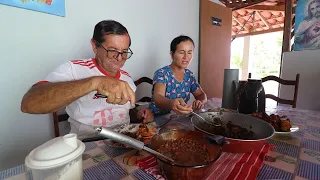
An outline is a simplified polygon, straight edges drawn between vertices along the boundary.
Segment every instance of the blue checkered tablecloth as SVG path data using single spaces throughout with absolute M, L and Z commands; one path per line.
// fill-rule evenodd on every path
M 276 146 L 269 152 L 257 178 L 258 180 L 273 179 L 287 179 L 302 180 L 307 179 L 316 180 L 320 180 L 320 112 L 289 108 L 280 106 L 278 107 L 268 107 L 267 112 L 282 115 L 287 115 L 293 123 L 299 127 L 299 131 L 289 136 L 282 136 L 276 135 L 267 142 Z M 124 165 L 123 161 L 124 157 L 137 153 L 137 150 L 114 148 L 109 146 L 103 141 L 85 143 L 86 147 L 83 157 L 84 180 L 114 180 L 118 179 L 129 180 L 139 179 L 150 180 L 155 180 L 153 176 L 135 166 Z M 24 164 L 19 166 L 0 172 L 0 180 L 4 179 L 13 180 L 26 180 L 26 170 Z M 213 108 L 220 107 L 221 103 L 221 99 L 209 99 L 206 108 Z M 172 121 L 166 125 L 171 126 L 175 126 L 184 125 L 185 121 L 174 120 L 171 115 Z M 169 119 L 169 115 L 155 119 L 161 124 Z M 140 152 L 140 157 L 149 156 L 144 152 Z

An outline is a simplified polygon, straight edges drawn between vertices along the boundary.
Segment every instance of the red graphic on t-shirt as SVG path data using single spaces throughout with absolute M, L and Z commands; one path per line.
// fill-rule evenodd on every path
M 124 114 L 119 114 L 119 116 L 122 120 L 125 116 Z
M 110 121 L 113 121 L 113 116 L 112 109 L 110 108 L 107 109 L 104 109 L 100 111 L 95 111 L 94 116 L 94 117 L 98 116 L 98 119 L 94 119 L 93 122 L 94 125 L 99 125 L 101 121 L 101 126 L 107 127 L 107 119 L 110 123 Z M 107 116 L 106 118 L 106 111 L 110 113 L 107 114 L 109 114 L 108 118 Z

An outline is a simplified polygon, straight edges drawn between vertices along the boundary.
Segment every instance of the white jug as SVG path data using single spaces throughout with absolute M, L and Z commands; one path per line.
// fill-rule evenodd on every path
M 84 143 L 77 139 L 77 134 L 67 134 L 66 136 L 60 137 L 55 138 L 45 143 L 31 151 L 25 160 L 25 164 L 27 168 L 27 179 L 40 180 L 81 180 L 83 179 L 82 158 L 82 154 L 85 149 Z

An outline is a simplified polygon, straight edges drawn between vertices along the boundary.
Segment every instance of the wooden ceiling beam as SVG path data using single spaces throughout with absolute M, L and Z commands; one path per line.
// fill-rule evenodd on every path
M 251 15 L 252 13 L 248 13 L 247 15 L 241 16 L 236 16 L 234 17 L 239 18 L 248 19 Z M 281 17 L 284 17 L 284 15 L 280 14 L 282 15 L 277 16 L 273 15 L 273 17 L 267 19 L 270 20 L 268 19 L 273 19 Z M 255 21 L 256 21 L 256 20 L 255 19 Z
M 277 11 L 284 12 L 285 10 L 285 6 L 283 5 L 279 6 L 275 6 L 259 5 L 255 5 L 253 6 L 244 8 L 247 10 L 263 11 L 268 11 L 279 12 Z
M 284 25 L 281 23 L 277 24 L 270 25 L 270 29 L 274 28 L 274 26 L 279 26 L 283 27 Z M 263 28 L 269 28 L 265 26 L 260 26 L 258 27 L 252 28 L 251 26 L 251 31 L 254 31 L 254 29 Z M 232 27 L 236 27 L 238 30 L 242 28 L 239 26 L 234 26 Z M 244 31 L 243 29 L 242 31 Z
M 262 16 L 259 12 L 260 11 L 256 11 L 257 15 L 259 16 L 261 20 L 268 28 L 269 30 L 270 28 L 270 26 L 268 22 L 265 18 L 265 17 Z
M 280 25 L 283 27 L 285 25 L 281 22 L 278 22 L 274 24 L 269 24 L 270 28 L 273 28 L 273 26 Z M 235 28 L 239 29 L 243 26 L 236 25 L 238 26 L 231 26 L 233 27 L 237 27 Z M 253 29 L 263 27 L 268 27 L 266 26 L 261 26 L 257 27 L 253 28 Z M 256 21 L 259 22 L 261 21 Z
M 259 31 L 255 31 L 247 33 L 238 34 L 236 38 L 248 36 L 263 34 L 268 33 L 274 32 L 283 31 L 283 27 L 279 27 L 281 28 L 274 28 L 266 30 Z
M 231 7 L 232 8 L 232 12 L 233 11 L 240 9 L 249 7 L 260 3 L 266 1 L 264 0 L 245 0 L 247 1 L 243 2 L 244 3 L 240 5 L 236 5 Z
M 235 17 L 232 15 L 232 17 L 241 27 L 240 28 L 244 27 L 243 28 L 248 31 L 250 30 L 243 24 Z
M 227 6 L 225 7 L 231 8 L 233 11 L 236 10 L 251 6 L 262 2 L 266 0 L 218 0 L 221 2 Z

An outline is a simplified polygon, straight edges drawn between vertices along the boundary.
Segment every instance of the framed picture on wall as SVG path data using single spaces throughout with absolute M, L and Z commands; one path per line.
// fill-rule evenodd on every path
M 296 11 L 294 39 L 294 49 L 295 51 L 311 49 L 320 49 L 320 0 L 300 0 L 297 2 Z
M 15 7 L 41 12 L 50 14 L 64 17 L 65 15 L 65 0 L 0 0 L 0 5 L 2 4 Z

